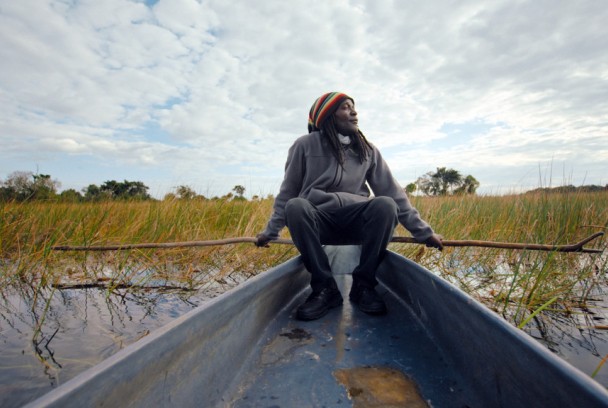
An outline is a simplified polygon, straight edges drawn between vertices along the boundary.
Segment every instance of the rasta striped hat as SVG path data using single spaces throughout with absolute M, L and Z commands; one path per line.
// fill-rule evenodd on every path
M 310 109 L 308 121 L 308 131 L 310 132 L 320 129 L 324 121 L 333 114 L 344 100 L 349 99 L 354 103 L 354 99 L 344 93 L 336 92 L 331 92 L 323 95 L 316 100 Z

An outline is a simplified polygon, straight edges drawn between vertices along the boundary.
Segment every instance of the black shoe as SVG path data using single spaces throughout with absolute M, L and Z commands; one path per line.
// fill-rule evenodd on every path
M 366 313 L 379 315 L 387 312 L 386 306 L 380 295 L 376 292 L 374 288 L 366 285 L 358 284 L 354 282 L 349 295 L 350 300 L 357 305 L 360 310 Z
M 340 292 L 335 285 L 328 286 L 317 292 L 313 292 L 301 306 L 297 309 L 297 318 L 301 320 L 314 320 L 323 316 L 332 308 L 342 305 L 343 299 Z

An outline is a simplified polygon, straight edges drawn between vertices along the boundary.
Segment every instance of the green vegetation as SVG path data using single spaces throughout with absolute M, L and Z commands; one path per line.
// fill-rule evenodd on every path
M 547 303 L 552 303 L 552 311 L 559 310 L 570 313 L 574 307 L 583 306 L 590 295 L 598 288 L 598 284 L 605 284 L 604 276 L 608 266 L 607 253 L 590 255 L 585 254 L 502 250 L 470 247 L 446 250 L 441 256 L 428 250 L 401 249 L 405 255 L 411 257 L 461 288 L 518 326 L 533 312 Z M 598 231 L 605 231 L 608 226 L 608 192 L 590 193 L 542 193 L 492 197 L 466 196 L 450 196 L 430 198 L 413 198 L 414 203 L 439 233 L 443 234 L 446 239 L 472 239 L 509 242 L 542 243 L 559 245 L 576 242 Z M 603 238 L 590 246 L 606 250 L 607 241 Z
M 406 186 L 406 191 L 409 193 L 419 190 L 426 195 L 433 196 L 439 195 L 441 196 L 457 194 L 459 195 L 466 194 L 475 194 L 480 184 L 471 174 L 464 177 L 456 170 L 442 167 L 433 172 L 429 172 L 419 178 L 415 183 L 411 183 Z
M 112 285 L 130 285 L 145 286 L 147 281 L 162 282 L 194 289 L 208 283 L 211 277 L 219 277 L 236 272 L 251 275 L 296 254 L 292 247 L 276 246 L 263 252 L 251 244 L 201 248 L 124 251 L 101 253 L 63 253 L 51 250 L 52 245 L 63 244 L 91 245 L 114 243 L 167 242 L 222 238 L 236 236 L 251 236 L 261 230 L 271 210 L 271 200 L 255 203 L 242 200 L 164 200 L 160 201 L 114 201 L 71 203 L 53 203 L 38 201 L 0 204 L 0 285 L 18 281 L 37 286 L 46 286 L 67 282 L 105 282 L 111 290 Z
M 28 172 L 17 171 L 8 176 L 5 181 L 0 181 L 0 201 L 21 201 L 47 199 L 55 197 L 59 184 L 57 180 L 52 180 L 50 175 L 39 174 L 35 174 Z
M 236 273 L 252 276 L 295 255 L 297 251 L 292 246 L 276 245 L 261 250 L 250 243 L 214 247 L 136 250 L 94 253 L 52 251 L 52 245 L 99 245 L 153 242 L 171 242 L 253 236 L 264 228 L 272 209 L 272 198 L 250 201 L 241 198 L 243 190 L 235 188 L 237 196 L 213 200 L 192 199 L 190 190 L 178 191 L 185 200 L 173 195 L 162 201 L 114 200 L 94 202 L 63 202 L 33 201 L 0 203 L 0 287 L 20 283 L 42 288 L 81 284 L 102 285 L 108 289 L 127 286 L 138 287 L 168 285 L 192 289 L 204 288 L 210 281 Z M 518 326 L 540 307 L 566 311 L 584 303 L 607 270 L 606 254 L 580 254 L 472 248 L 447 248 L 441 253 L 420 245 L 391 244 L 391 249 L 415 260 L 463 289 Z M 474 239 L 498 241 L 557 244 L 572 243 L 608 227 L 608 193 L 603 192 L 541 193 L 494 197 L 483 197 L 472 195 L 452 195 L 436 197 L 412 197 L 413 203 L 434 228 L 447 239 Z M 591 243 L 593 247 L 606 249 L 606 239 Z M 401 226 L 395 235 L 409 235 Z
M 91 184 L 84 188 L 80 192 L 73 189 L 68 189 L 58 193 L 61 184 L 58 180 L 52 179 L 50 175 L 21 171 L 17 171 L 10 174 L 4 181 L 0 179 L 0 202 L 50 201 L 71 203 L 80 202 L 97 202 L 117 200 L 128 201 L 157 201 L 148 194 L 149 187 L 140 181 L 127 181 L 119 182 L 115 180 L 109 180 L 99 185 Z M 164 196 L 165 200 L 175 199 L 186 200 L 208 200 L 205 196 L 197 194 L 190 186 L 180 185 Z M 244 196 L 245 188 L 241 185 L 235 185 L 231 192 L 221 197 L 214 197 L 210 200 L 247 200 Z M 258 197 L 254 195 L 253 200 L 257 201 Z
M 60 182 L 52 179 L 50 175 L 40 174 L 35 174 L 31 172 L 18 171 L 10 174 L 5 181 L 0 181 L 0 202 L 6 202 L 15 201 L 20 202 L 41 200 L 67 202 L 92 201 L 121 200 L 149 200 L 153 198 L 147 192 L 149 188 L 141 181 L 128 181 L 118 182 L 114 180 L 104 182 L 101 186 L 92 184 L 83 189 L 81 193 L 73 189 L 68 189 L 58 194 Z

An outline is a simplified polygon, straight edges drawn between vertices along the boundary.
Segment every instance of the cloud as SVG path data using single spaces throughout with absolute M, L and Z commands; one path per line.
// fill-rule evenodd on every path
M 69 156 L 77 163 L 85 156 L 95 177 L 113 167 L 126 172 L 124 179 L 153 173 L 143 182 L 168 188 L 177 180 L 182 184 L 214 185 L 222 195 L 245 178 L 250 180 L 250 190 L 279 184 L 287 149 L 295 138 L 305 133 L 307 110 L 317 96 L 331 90 L 341 90 L 355 97 L 363 132 L 384 151 L 392 167 L 406 180 L 441 166 L 470 170 L 486 186 L 513 185 L 525 179 L 539 163 L 564 163 L 588 183 L 605 184 L 606 132 L 608 125 L 608 56 L 606 44 L 608 11 L 598 1 L 477 1 L 380 2 L 368 0 L 310 1 L 225 1 L 165 0 L 149 3 L 125 0 L 87 1 L 23 1 L 0 5 L 1 60 L 0 71 L 0 176 L 38 165 L 69 186 L 71 174 L 60 162 Z M 457 123 L 461 128 L 458 136 L 445 130 Z

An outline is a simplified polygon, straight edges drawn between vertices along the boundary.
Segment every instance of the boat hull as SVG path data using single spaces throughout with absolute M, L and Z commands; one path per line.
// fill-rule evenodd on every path
M 31 407 L 140 406 L 344 406 L 363 397 L 389 395 L 379 384 L 405 378 L 423 403 L 438 407 L 525 407 L 564 406 L 608 407 L 608 392 L 597 383 L 550 352 L 461 291 L 417 264 L 389 251 L 378 271 L 379 290 L 390 310 L 386 316 L 370 316 L 359 311 L 347 300 L 351 281 L 350 273 L 359 259 L 358 247 L 327 247 L 334 273 L 346 302 L 317 321 L 303 322 L 294 319 L 294 310 L 308 293 L 309 276 L 298 257 L 252 279 L 168 324 L 30 404 Z M 362 372 L 364 378 L 355 384 L 352 375 Z M 379 382 L 370 380 L 378 372 L 386 376 Z M 406 389 L 405 384 L 392 387 Z M 394 398 L 404 398 L 403 393 Z

